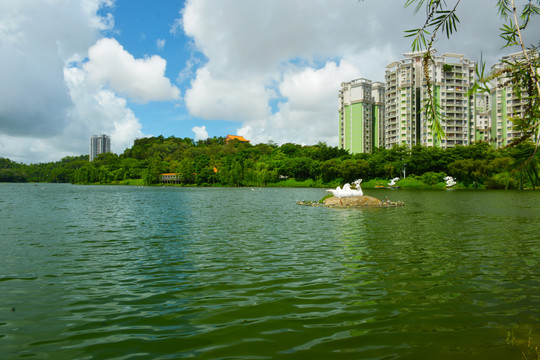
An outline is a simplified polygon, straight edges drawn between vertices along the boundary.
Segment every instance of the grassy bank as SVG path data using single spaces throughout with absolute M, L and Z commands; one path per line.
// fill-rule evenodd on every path
M 325 183 L 320 180 L 306 179 L 308 180 L 297 180 L 293 178 L 289 178 L 275 183 L 268 183 L 264 185 L 258 184 L 249 184 L 243 187 L 276 187 L 299 188 L 321 188 L 332 189 L 338 186 L 342 187 L 346 183 L 340 179 L 329 183 Z M 411 176 L 405 179 L 402 179 L 396 182 L 395 186 L 404 189 L 445 189 L 447 184 L 443 181 L 433 181 L 430 183 L 423 182 L 421 177 Z M 362 189 L 386 188 L 391 179 L 377 178 L 362 182 Z M 168 184 L 159 183 L 150 186 L 197 187 L 195 186 L 208 187 L 229 187 L 221 183 L 194 185 L 196 184 Z M 111 185 L 118 185 L 141 186 L 145 185 L 143 179 L 126 179 L 128 180 L 114 181 L 107 184 Z M 476 187 L 472 184 L 468 185 L 459 182 L 452 188 L 461 189 L 485 189 L 484 184 Z

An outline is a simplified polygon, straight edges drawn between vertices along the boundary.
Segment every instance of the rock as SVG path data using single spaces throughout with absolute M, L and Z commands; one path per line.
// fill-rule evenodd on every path
M 401 206 L 404 204 L 400 202 L 391 202 L 387 200 L 382 201 L 376 198 L 369 196 L 360 196 L 343 198 L 331 197 L 324 200 L 324 206 L 337 207 L 380 207 L 397 206 Z

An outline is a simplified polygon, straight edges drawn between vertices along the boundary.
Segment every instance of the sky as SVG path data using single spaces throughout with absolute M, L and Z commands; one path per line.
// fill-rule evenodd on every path
M 386 65 L 403 58 L 403 54 L 410 51 L 410 39 L 404 38 L 404 30 L 421 27 L 425 19 L 424 10 L 415 14 L 414 8 L 404 8 L 404 0 L 191 0 L 0 0 L 0 156 L 25 163 L 58 161 L 64 157 L 88 154 L 90 135 L 109 134 L 113 153 L 120 154 L 138 138 L 156 136 L 202 139 L 230 135 L 242 135 L 253 143 L 293 143 L 309 145 L 324 142 L 331 146 L 337 146 L 338 93 L 341 83 L 360 78 L 383 82 Z M 462 54 L 474 61 L 484 59 L 489 67 L 503 56 L 519 50 L 504 48 L 498 33 L 503 21 L 498 17 L 494 0 L 462 0 L 457 12 L 461 22 L 457 33 L 448 40 L 441 35 L 435 46 L 438 56 L 448 52 Z M 536 19 L 528 33 L 527 41 L 539 44 L 540 25 Z

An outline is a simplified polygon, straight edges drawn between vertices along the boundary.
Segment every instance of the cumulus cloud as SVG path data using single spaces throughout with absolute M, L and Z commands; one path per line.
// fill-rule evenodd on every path
M 35 2 L 12 0 L 0 1 L 0 88 L 0 133 L 12 136 L 24 136 L 49 137 L 58 134 L 66 123 L 66 112 L 71 104 L 63 78 L 63 66 L 68 57 L 86 51 L 88 45 L 95 41 L 101 29 L 108 28 L 110 21 L 96 14 L 97 9 L 103 6 L 105 2 L 98 0 L 89 0 L 82 3 L 75 0 L 54 1 L 50 0 Z
M 207 56 L 212 70 L 227 70 L 233 72 L 260 71 L 274 71 L 276 66 L 292 59 L 303 59 L 309 61 L 329 57 L 348 52 L 355 52 L 370 44 L 370 37 L 377 29 L 374 21 L 359 21 L 363 14 L 362 4 L 348 0 L 338 0 L 331 2 L 323 0 L 313 0 L 308 7 L 303 2 L 283 0 L 261 2 L 253 1 L 234 0 L 224 4 L 210 0 L 188 1 L 183 11 L 182 22 L 185 33 L 193 38 L 197 48 Z M 381 11 L 392 9 L 387 5 L 379 5 Z M 391 33 L 394 29 L 385 29 Z
M 88 143 L 90 135 L 104 133 L 111 136 L 111 147 L 113 152 L 120 153 L 132 145 L 134 139 L 145 136 L 141 131 L 141 124 L 132 111 L 128 108 L 126 99 L 118 96 L 112 91 L 105 89 L 97 89 L 87 80 L 88 74 L 81 66 L 74 66 L 64 67 L 64 78 L 68 96 L 71 101 L 70 107 L 65 110 L 65 124 L 57 129 L 57 133 L 47 137 L 33 136 L 13 136 L 0 134 L 0 154 L 10 151 L 10 159 L 26 162 L 41 162 L 56 161 L 65 156 L 79 155 L 88 153 Z
M 337 125 L 337 90 L 343 80 L 353 78 L 361 70 L 346 61 L 339 62 L 327 62 L 324 67 L 317 69 L 310 67 L 292 69 L 285 73 L 279 87 L 279 92 L 284 99 L 277 106 L 277 111 L 267 117 L 252 121 L 246 121 L 237 133 L 247 136 L 255 142 L 265 142 L 277 139 L 281 142 L 291 142 L 303 144 L 311 144 L 321 141 L 333 144 L 337 142 L 337 135 L 335 130 Z M 328 102 L 330 106 L 320 106 Z
M 422 10 L 416 17 L 412 8 L 404 9 L 402 0 L 368 1 L 337 0 L 331 2 L 324 0 L 312 0 L 308 6 L 301 2 L 288 0 L 260 1 L 230 0 L 225 3 L 214 0 L 188 0 L 171 30 L 176 33 L 180 27 L 193 41 L 195 48 L 208 60 L 199 66 L 185 94 L 185 103 L 191 115 L 206 119 L 231 120 L 239 121 L 238 133 L 257 141 L 313 143 L 323 140 L 332 145 L 337 145 L 337 96 L 341 82 L 362 77 L 382 82 L 386 65 L 402 58 L 402 54 L 410 51 L 410 40 L 403 37 L 405 30 L 421 26 L 425 20 Z M 462 21 L 456 34 L 448 41 L 441 35 L 435 46 L 441 52 L 463 53 L 472 60 L 478 60 L 481 51 L 488 62 L 494 63 L 501 54 L 502 43 L 496 35 L 501 22 L 496 13 L 496 7 L 488 0 L 461 3 L 458 15 Z M 479 13 L 483 13 L 481 26 L 476 21 Z
M 63 156 L 84 154 L 88 153 L 89 135 L 105 133 L 112 137 L 112 151 L 119 152 L 132 145 L 133 139 L 143 136 L 140 123 L 128 104 L 127 99 L 143 103 L 151 101 L 178 99 L 181 92 L 164 76 L 166 61 L 157 55 L 137 60 L 115 40 L 106 38 L 100 40 L 103 31 L 112 30 L 115 18 L 107 10 L 114 5 L 114 0 L 48 0 L 36 1 L 2 0 L 0 4 L 0 108 L 0 156 L 6 156 L 16 161 L 31 162 L 56 161 Z
M 196 74 L 196 78 L 191 82 L 191 87 L 185 94 L 185 98 L 186 105 L 190 112 L 198 117 L 206 119 L 237 120 L 248 120 L 269 113 L 268 99 L 271 97 L 273 92 L 265 87 L 263 82 L 257 79 L 256 76 L 245 78 L 232 78 L 226 75 L 220 74 L 214 76 L 208 67 L 201 67 Z
M 192 130 L 195 134 L 195 140 L 204 140 L 208 138 L 209 138 L 208 132 L 207 131 L 206 126 L 196 126 L 192 128 Z
M 74 150 L 81 139 L 85 139 L 94 134 L 107 134 L 111 136 L 111 147 L 113 152 L 120 153 L 126 148 L 131 146 L 134 139 L 144 136 L 141 131 L 141 125 L 131 109 L 127 108 L 127 101 L 110 90 L 102 89 L 95 90 L 92 85 L 87 79 L 89 75 L 82 67 L 72 66 L 64 70 L 65 78 L 74 106 L 70 109 L 69 116 L 72 120 L 65 130 L 66 133 L 72 134 L 76 142 L 73 146 Z
M 156 55 L 142 59 L 136 59 L 119 44 L 117 40 L 110 38 L 103 38 L 89 49 L 88 62 L 84 63 L 83 68 L 88 74 L 88 81 L 99 87 L 107 85 L 114 91 L 129 97 L 135 102 L 144 103 L 151 101 L 173 100 L 179 98 L 180 93 L 178 88 L 172 85 L 164 75 L 166 67 L 166 60 Z

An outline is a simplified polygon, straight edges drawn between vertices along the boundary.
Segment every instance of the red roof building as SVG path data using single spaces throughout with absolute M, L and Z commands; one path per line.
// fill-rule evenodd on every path
M 227 135 L 226 139 L 226 142 L 228 142 L 235 139 L 242 142 L 250 142 L 250 140 L 246 140 L 243 136 L 231 135 Z

